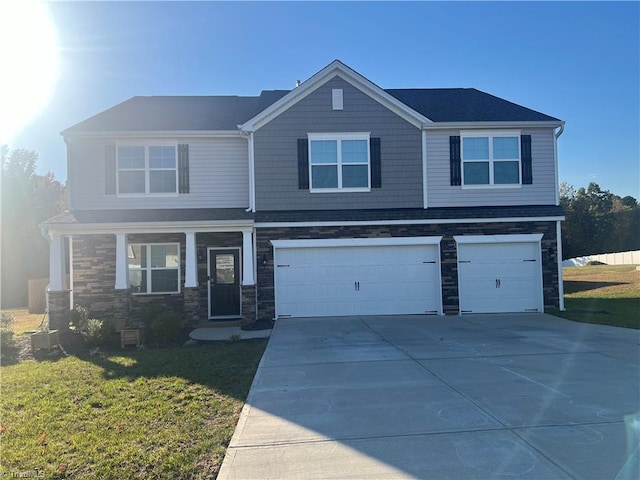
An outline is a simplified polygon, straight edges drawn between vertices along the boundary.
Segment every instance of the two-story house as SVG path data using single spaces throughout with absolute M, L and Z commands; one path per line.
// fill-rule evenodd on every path
M 62 132 L 68 149 L 68 211 L 42 224 L 50 240 L 50 313 L 53 324 L 74 304 L 86 305 L 100 318 L 123 318 L 147 304 L 164 305 L 183 313 L 187 325 L 199 326 L 211 320 L 361 315 L 450 314 L 509 312 L 541 312 L 548 307 L 562 308 L 560 223 L 563 218 L 558 195 L 557 141 L 565 122 L 474 89 L 383 89 L 337 60 L 292 90 L 264 91 L 257 97 L 134 97 Z M 65 262 L 69 262 L 71 285 L 65 285 Z

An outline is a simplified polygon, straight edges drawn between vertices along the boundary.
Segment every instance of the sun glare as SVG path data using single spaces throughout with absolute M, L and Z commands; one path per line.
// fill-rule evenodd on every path
M 0 4 L 0 17 L 2 21 L 0 28 L 0 57 L 2 61 L 2 73 L 0 77 L 0 144 L 9 143 L 13 136 L 20 132 L 47 104 L 58 76 L 58 49 L 55 29 L 45 3 L 38 0 L 2 0 Z

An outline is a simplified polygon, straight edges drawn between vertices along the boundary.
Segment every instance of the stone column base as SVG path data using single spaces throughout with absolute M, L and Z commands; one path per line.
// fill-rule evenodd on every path
M 131 293 L 129 289 L 115 289 L 112 294 L 112 315 L 116 328 L 117 333 L 130 325 L 131 303 Z
M 49 320 L 49 330 L 68 330 L 69 324 L 70 298 L 68 289 L 64 291 L 49 291 L 48 294 Z
M 241 287 L 242 291 L 242 320 L 244 324 L 253 323 L 257 320 L 257 301 L 256 294 L 257 290 L 255 285 L 244 285 Z
M 197 287 L 185 287 L 183 290 L 183 316 L 184 326 L 190 327 L 194 327 L 199 325 L 201 321 L 200 300 L 200 289 Z

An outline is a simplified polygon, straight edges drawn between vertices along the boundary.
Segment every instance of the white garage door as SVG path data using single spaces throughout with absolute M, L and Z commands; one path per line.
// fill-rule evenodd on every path
M 442 313 L 441 303 L 439 237 L 435 240 L 429 236 L 430 244 L 401 244 L 405 242 L 415 242 L 426 237 L 417 239 L 377 239 L 274 241 L 276 313 L 278 317 L 298 317 Z M 401 245 L 382 245 L 378 243 L 394 241 Z
M 484 240 L 492 243 L 465 243 L 465 237 L 456 237 L 458 244 L 458 265 L 460 313 L 534 312 L 543 310 L 540 246 L 539 241 L 529 242 L 506 242 L 509 236 L 489 236 Z

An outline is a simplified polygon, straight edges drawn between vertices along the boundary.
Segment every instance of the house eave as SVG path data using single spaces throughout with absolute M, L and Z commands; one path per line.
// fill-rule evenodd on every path
M 566 123 L 563 121 L 488 121 L 484 122 L 432 122 L 424 124 L 420 127 L 424 130 L 465 129 L 492 129 L 515 128 L 556 128 L 561 127 Z
M 254 220 L 228 220 L 211 222 L 195 221 L 165 222 L 148 222 L 88 223 L 50 224 L 44 223 L 40 225 L 41 230 L 50 234 L 75 234 L 79 235 L 84 234 L 101 234 L 134 233 L 138 234 L 151 233 L 222 232 L 235 232 L 247 230 L 252 230 L 254 227 Z
M 217 138 L 242 137 L 243 133 L 238 130 L 165 130 L 161 131 L 72 131 L 74 132 L 64 131 L 60 133 L 66 141 L 73 137 L 110 138 L 110 137 L 127 138 Z

